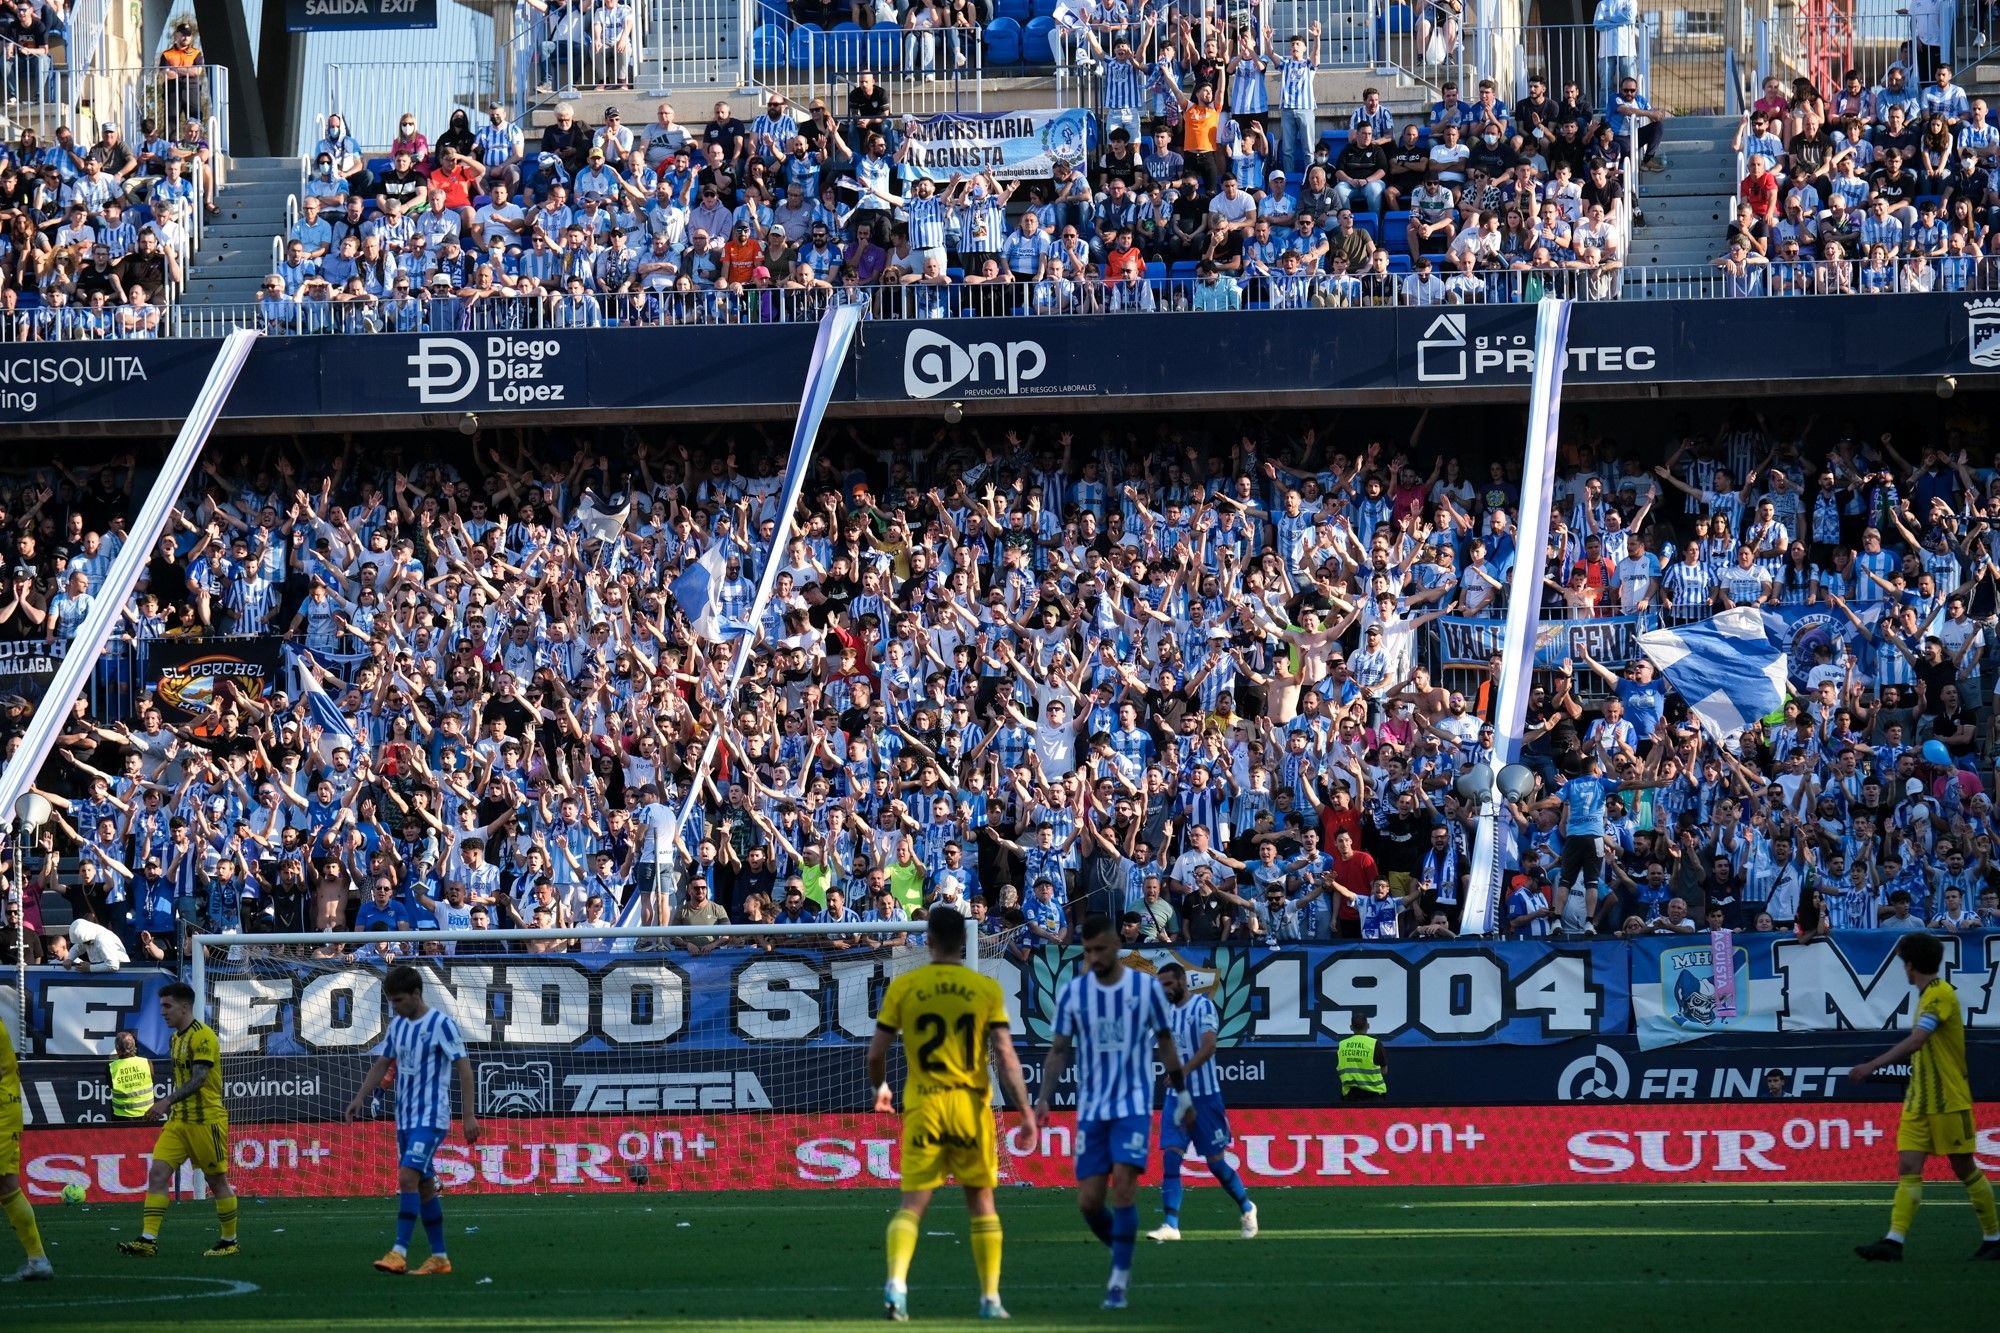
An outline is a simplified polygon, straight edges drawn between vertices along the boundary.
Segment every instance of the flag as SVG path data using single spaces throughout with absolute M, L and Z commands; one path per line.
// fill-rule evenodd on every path
M 610 542 L 618 539 L 631 515 L 633 505 L 629 499 L 619 508 L 607 509 L 604 502 L 592 490 L 586 490 L 579 504 L 577 516 L 584 538 L 591 541 Z
M 304 657 L 288 649 L 293 677 L 295 697 L 305 705 L 307 725 L 319 729 L 317 748 L 322 761 L 330 763 L 333 751 L 344 744 L 353 756 L 359 756 L 365 749 L 349 720 L 342 714 L 307 666 Z
M 1641 633 L 1639 646 L 1683 698 L 1707 735 L 1719 741 L 1736 735 L 1752 723 L 1782 707 L 1787 687 L 1785 653 L 1769 641 L 1761 613 L 1754 607 L 1738 607 L 1689 625 Z
M 739 621 L 725 620 L 721 614 L 721 592 L 725 579 L 726 553 L 719 542 L 708 548 L 698 560 L 689 565 L 670 584 L 672 592 L 697 635 L 710 641 L 721 642 L 742 636 L 749 628 Z

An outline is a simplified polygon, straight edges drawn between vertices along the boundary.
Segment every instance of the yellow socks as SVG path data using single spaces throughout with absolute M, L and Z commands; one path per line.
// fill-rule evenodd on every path
M 1981 1228 L 1982 1239 L 1991 1239 L 2000 1236 L 2000 1212 L 1996 1212 L 1995 1194 L 1991 1181 L 1982 1171 L 1976 1171 L 1964 1184 Z
M 1900 1243 L 1905 1239 L 1912 1224 L 1923 1193 L 1923 1182 L 1922 1175 L 1901 1175 L 1895 1192 L 1890 1230 L 1887 1237 Z
M 168 1195 L 148 1192 L 145 1196 L 142 1213 L 142 1239 L 157 1240 L 168 1205 Z
M 970 1221 L 971 1247 L 983 1298 L 998 1299 L 999 1293 L 1003 1242 L 1000 1218 L 996 1215 L 973 1216 Z
M 907 1285 L 907 1276 L 917 1245 L 919 1234 L 919 1217 L 914 1213 L 900 1208 L 889 1222 L 886 1232 L 886 1247 L 889 1282 L 900 1285 Z
M 8 1221 L 30 1260 L 44 1257 L 44 1248 L 33 1209 L 23 1193 L 17 1190 L 0 1199 L 0 1209 L 4 1210 Z M 1992 1207 L 1990 1189 L 1988 1195 L 1988 1212 Z
M 226 1241 L 234 1241 L 237 1237 L 238 1209 L 238 1198 L 232 1194 L 228 1196 L 216 1196 L 215 1207 L 220 1226 L 220 1237 Z

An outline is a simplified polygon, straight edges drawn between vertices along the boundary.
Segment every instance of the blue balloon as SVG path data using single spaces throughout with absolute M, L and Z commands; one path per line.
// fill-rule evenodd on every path
M 1925 761 L 1933 765 L 1948 767 L 1953 763 L 1952 758 L 1945 744 L 1938 739 L 1931 739 L 1922 746 L 1922 754 Z

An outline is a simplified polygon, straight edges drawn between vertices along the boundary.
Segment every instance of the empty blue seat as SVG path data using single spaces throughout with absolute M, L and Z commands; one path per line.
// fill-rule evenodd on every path
M 1025 26 L 1022 42 L 1022 52 L 1025 63 L 1032 65 L 1053 65 L 1054 59 L 1049 42 L 1049 35 L 1055 26 L 1053 19 L 1046 16 L 1038 16 L 1031 19 Z
M 850 74 L 860 69 L 865 60 L 866 33 L 858 24 L 849 21 L 838 24 L 827 33 L 826 43 L 831 69 L 842 74 Z
M 1376 26 L 1378 33 L 1391 33 L 1405 34 L 1413 32 L 1413 18 L 1410 5 L 1398 3 L 1389 6 L 1385 12 L 1376 19 Z
M 996 20 L 1003 19 L 1013 20 L 1018 26 L 1024 25 L 1034 16 L 1030 0 L 996 0 L 994 11 Z
M 1046 17 L 1053 18 L 1057 0 L 1030 0 L 1030 9 L 1033 17 Z
M 786 29 L 775 23 L 766 23 L 759 26 L 753 34 L 753 61 L 756 68 L 762 70 L 781 68 L 787 63 L 790 52 L 790 38 Z
M 1012 17 L 999 17 L 984 28 L 985 58 L 987 66 L 1003 66 L 1019 64 L 1022 58 L 1022 29 L 1019 21 Z
M 879 72 L 897 68 L 901 57 L 901 34 L 899 29 L 879 24 L 867 33 L 867 57 L 873 69 Z
M 825 51 L 825 35 L 823 31 L 810 25 L 802 25 L 792 30 L 789 46 L 790 64 L 796 69 L 807 69 L 824 63 Z

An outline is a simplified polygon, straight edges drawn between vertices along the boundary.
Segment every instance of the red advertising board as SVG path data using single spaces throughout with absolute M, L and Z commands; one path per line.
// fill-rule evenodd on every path
M 1763 1103 L 1736 1105 L 1622 1105 L 1411 1109 L 1343 1107 L 1235 1112 L 1233 1160 L 1249 1185 L 1509 1185 L 1606 1182 L 1879 1181 L 1890 1177 L 1899 1106 L 1850 1103 Z M 897 1179 L 897 1121 L 887 1116 L 775 1114 L 494 1119 L 476 1147 L 455 1138 L 438 1152 L 434 1165 L 445 1188 L 461 1192 L 528 1193 L 632 1189 L 633 1166 L 643 1164 L 653 1187 L 679 1190 L 888 1186 Z M 331 1196 L 381 1193 L 395 1179 L 394 1133 L 387 1123 L 246 1126 L 232 1135 L 232 1179 L 251 1196 Z M 96 1199 L 138 1199 L 143 1189 L 154 1130 L 106 1127 L 29 1130 L 24 1137 L 23 1176 L 32 1198 L 53 1198 L 71 1181 L 84 1184 Z M 1073 1117 L 1060 1113 L 1030 1142 L 1011 1115 L 1003 1117 L 1003 1179 L 1048 1187 L 1072 1183 Z M 2000 1103 L 1979 1106 L 1978 1158 L 1986 1169 L 2000 1172 Z M 1198 1159 L 1185 1168 L 1192 1184 L 1207 1180 Z M 1949 1178 L 1943 1162 L 1932 1162 L 1933 1175 Z

